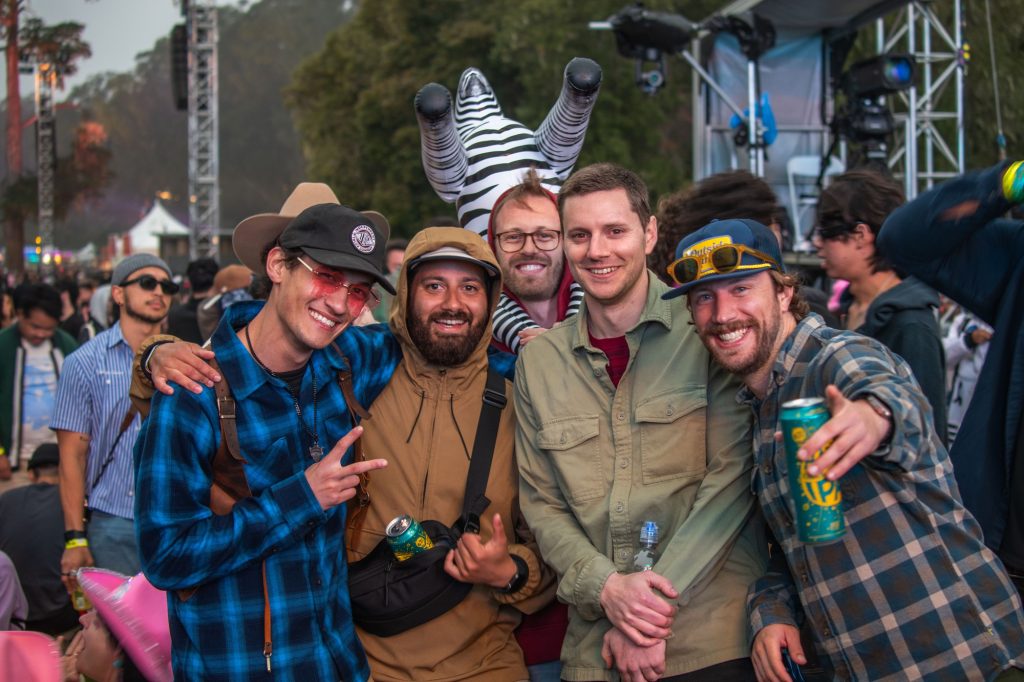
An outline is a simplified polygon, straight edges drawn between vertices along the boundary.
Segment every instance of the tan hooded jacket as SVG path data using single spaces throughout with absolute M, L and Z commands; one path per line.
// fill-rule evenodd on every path
M 469 360 L 460 366 L 444 367 L 429 364 L 412 343 L 406 323 L 410 280 L 407 266 L 403 264 L 390 314 L 390 327 L 402 345 L 404 358 L 387 386 L 371 407 L 372 418 L 364 422 L 363 446 L 366 458 L 387 458 L 388 468 L 372 472 L 369 487 L 371 503 L 358 536 L 346 538 L 352 560 L 365 556 L 383 539 L 386 525 L 397 516 L 408 513 L 418 520 L 433 519 L 450 525 L 459 517 L 486 379 L 491 328 L 489 324 Z M 502 682 L 529 678 L 513 632 L 523 614 L 539 610 L 554 597 L 554 574 L 540 559 L 537 546 L 519 510 L 517 465 L 514 453 L 515 419 L 509 382 L 505 382 L 508 403 L 502 413 L 486 493 L 491 503 L 481 518 L 481 540 L 492 537 L 492 516 L 500 512 L 512 553 L 527 561 L 530 576 L 522 589 L 506 596 L 485 585 L 477 585 L 461 604 L 431 622 L 385 639 L 359 630 L 375 680 L 484 680 Z M 454 246 L 498 268 L 493 253 L 483 240 L 464 228 L 431 228 L 416 235 L 407 247 L 405 263 L 444 246 Z M 492 315 L 502 287 L 497 277 L 489 286 Z

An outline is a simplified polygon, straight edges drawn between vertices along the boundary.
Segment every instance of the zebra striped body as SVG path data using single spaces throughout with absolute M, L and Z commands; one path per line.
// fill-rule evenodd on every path
M 448 91 L 436 83 L 425 86 L 417 95 L 415 104 L 421 131 L 421 152 L 424 168 L 430 184 L 444 201 L 455 204 L 461 225 L 485 237 L 490 209 L 501 194 L 519 183 L 527 169 L 534 168 L 547 188 L 557 193 L 578 158 L 600 86 L 600 67 L 590 59 L 576 58 L 566 67 L 562 91 L 556 103 L 536 132 L 504 116 L 493 90 L 481 72 L 472 67 L 461 75 L 454 111 Z
M 491 86 L 479 70 L 471 67 L 462 73 L 453 112 L 450 92 L 435 82 L 423 87 L 416 96 L 414 104 L 421 131 L 421 157 L 428 181 L 443 201 L 455 204 L 461 225 L 486 238 L 491 208 L 503 193 L 522 182 L 523 175 L 531 168 L 535 169 L 545 187 L 556 194 L 577 161 L 600 86 L 601 69 L 592 59 L 575 58 L 565 68 L 561 95 L 537 131 L 532 131 L 517 121 L 505 117 Z M 538 326 L 518 303 L 502 294 L 492 320 L 494 337 L 517 354 L 520 346 L 518 332 Z M 577 313 L 584 297 L 582 289 L 574 282 L 566 316 Z

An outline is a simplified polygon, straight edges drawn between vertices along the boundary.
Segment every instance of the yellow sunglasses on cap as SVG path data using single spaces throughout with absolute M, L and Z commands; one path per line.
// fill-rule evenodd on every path
M 700 279 L 703 267 L 709 266 L 713 272 L 705 274 L 727 274 L 736 271 L 762 269 L 766 267 L 771 267 L 782 270 L 774 258 L 762 252 L 741 244 L 725 244 L 699 255 L 685 255 L 668 266 L 668 273 L 678 285 L 685 285 Z M 741 264 L 742 256 L 746 253 L 760 259 L 761 263 L 746 265 Z

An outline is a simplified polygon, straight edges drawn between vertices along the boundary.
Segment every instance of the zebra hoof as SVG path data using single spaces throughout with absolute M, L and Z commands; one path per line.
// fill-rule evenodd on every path
M 451 109 L 451 95 L 445 87 L 436 83 L 430 83 L 421 88 L 415 97 L 414 104 L 416 111 L 421 115 L 431 120 L 437 120 L 446 116 Z
M 566 67 L 565 76 L 569 83 L 575 90 L 584 94 L 591 94 L 600 88 L 602 76 L 601 67 L 594 61 L 588 58 L 576 57 Z

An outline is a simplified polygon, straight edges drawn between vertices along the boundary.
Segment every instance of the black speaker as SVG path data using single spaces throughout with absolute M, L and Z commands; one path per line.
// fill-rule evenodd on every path
M 170 38 L 171 46 L 171 77 L 172 93 L 176 108 L 180 110 L 187 110 L 188 106 L 188 38 L 185 23 L 173 26 Z

